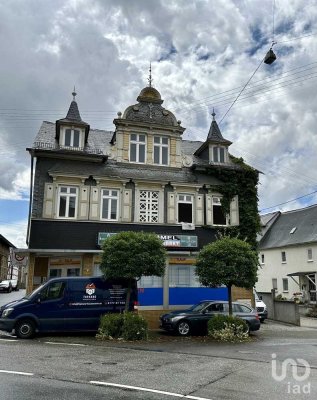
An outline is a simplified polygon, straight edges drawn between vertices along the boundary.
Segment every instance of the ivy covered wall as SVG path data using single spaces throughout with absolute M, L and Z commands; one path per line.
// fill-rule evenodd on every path
M 257 247 L 256 235 L 260 230 L 260 220 L 258 212 L 258 198 L 257 189 L 259 178 L 259 172 L 251 167 L 244 163 L 243 159 L 230 156 L 231 160 L 240 167 L 237 169 L 224 169 L 223 167 L 211 166 L 208 169 L 208 173 L 220 179 L 225 184 L 212 187 L 217 191 L 222 194 L 222 206 L 225 213 L 229 213 L 230 207 L 230 203 L 234 196 L 238 194 L 239 202 L 239 226 L 223 228 L 219 228 L 219 232 L 233 237 L 237 237 L 242 240 L 246 240 L 256 251 Z

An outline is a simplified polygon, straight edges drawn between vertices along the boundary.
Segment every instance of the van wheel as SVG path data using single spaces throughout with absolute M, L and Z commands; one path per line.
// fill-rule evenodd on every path
M 34 337 L 35 335 L 35 323 L 30 319 L 23 319 L 25 320 L 18 321 L 15 327 L 15 332 L 17 337 L 21 339 L 30 339 Z
M 190 323 L 188 321 L 184 320 L 178 323 L 176 329 L 178 334 L 182 336 L 187 336 L 189 335 L 191 330 Z

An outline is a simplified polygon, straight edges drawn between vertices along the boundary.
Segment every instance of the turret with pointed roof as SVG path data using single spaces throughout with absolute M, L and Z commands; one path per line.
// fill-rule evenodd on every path
M 85 132 L 85 143 L 87 143 L 89 131 L 90 129 L 90 125 L 82 120 L 80 114 L 77 103 L 75 99 L 75 98 L 77 94 L 75 91 L 75 87 L 73 93 L 72 91 L 73 99 L 71 103 L 67 114 L 65 118 L 56 121 L 56 139 L 59 141 L 61 127 L 72 127 L 72 126 L 80 128 L 84 128 Z
M 209 155 L 209 162 L 219 162 L 219 160 L 215 161 L 212 156 L 212 148 L 216 148 L 219 146 L 224 149 L 227 154 L 228 147 L 233 143 L 223 137 L 219 127 L 215 119 L 215 113 L 213 110 L 212 117 L 213 117 L 207 137 L 206 141 L 198 148 L 194 154 L 199 157 L 209 149 L 208 153 Z M 227 157 L 224 158 L 227 159 Z

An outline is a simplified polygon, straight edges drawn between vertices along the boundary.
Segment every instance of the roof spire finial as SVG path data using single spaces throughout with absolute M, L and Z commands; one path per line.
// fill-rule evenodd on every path
M 213 119 L 213 121 L 215 121 L 215 117 L 216 115 L 213 107 L 213 111 L 211 115 L 212 115 Z
M 150 61 L 149 76 L 148 80 L 149 84 L 149 87 L 152 87 L 152 80 L 151 67 L 151 63 Z
M 73 97 L 73 101 L 75 101 L 75 98 L 77 94 L 75 89 L 75 85 L 72 93 Z

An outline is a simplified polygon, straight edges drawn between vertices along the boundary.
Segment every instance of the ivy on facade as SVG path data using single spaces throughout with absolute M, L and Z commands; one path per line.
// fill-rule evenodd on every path
M 230 203 L 234 196 L 238 195 L 239 201 L 239 226 L 235 226 L 219 229 L 219 233 L 232 237 L 236 237 L 242 240 L 246 240 L 251 245 L 253 249 L 257 249 L 257 243 L 256 236 L 260 229 L 260 220 L 258 212 L 258 200 L 257 187 L 259 179 L 259 172 L 253 168 L 244 163 L 243 159 L 230 156 L 231 160 L 240 168 L 232 169 L 226 169 L 215 166 L 208 169 L 208 173 L 216 177 L 225 184 L 212 187 L 222 195 L 222 207 L 224 212 L 229 214 L 230 210 Z

